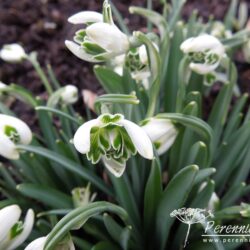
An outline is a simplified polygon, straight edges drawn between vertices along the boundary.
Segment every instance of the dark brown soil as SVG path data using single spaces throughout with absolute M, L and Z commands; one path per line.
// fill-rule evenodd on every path
M 92 73 L 92 65 L 78 59 L 74 56 L 64 47 L 64 39 L 70 39 L 75 31 L 73 26 L 67 22 L 67 18 L 74 13 L 83 10 L 100 10 L 102 1 L 92 0 L 27 0 L 1 0 L 0 5 L 0 47 L 4 44 L 17 42 L 21 43 L 28 52 L 37 51 L 39 55 L 39 59 L 44 67 L 49 62 L 53 67 L 57 76 L 62 84 L 74 84 L 81 88 L 87 88 L 96 91 L 100 88 L 98 83 Z M 36 74 L 28 62 L 21 65 L 11 65 L 4 62 L 0 61 L 0 81 L 7 83 L 16 83 L 27 87 L 35 94 L 41 94 L 44 90 Z M 222 18 L 229 4 L 230 0 L 188 0 L 182 16 L 187 17 L 195 9 L 199 10 L 202 16 L 206 19 L 213 13 L 216 18 Z M 134 15 L 129 15 L 128 8 L 130 5 L 145 6 L 147 1 L 133 0 L 126 1 L 124 0 L 114 0 L 113 2 L 122 13 L 128 25 L 132 29 L 142 27 L 144 20 Z M 249 65 L 239 64 L 239 68 L 241 71 L 241 81 L 247 83 L 248 89 L 243 89 L 250 92 L 250 72 Z M 160 11 L 159 1 L 154 1 L 154 7 Z M 47 27 L 52 24 L 56 26 L 54 29 Z

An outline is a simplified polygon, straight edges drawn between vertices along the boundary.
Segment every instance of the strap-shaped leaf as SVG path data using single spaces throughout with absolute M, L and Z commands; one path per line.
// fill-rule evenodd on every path
M 112 196 L 113 194 L 112 190 L 107 186 L 104 184 L 103 180 L 98 177 L 87 169 L 85 168 L 80 169 L 78 165 L 76 163 L 57 153 L 44 148 L 35 146 L 28 145 L 18 145 L 17 148 L 18 149 L 24 150 L 30 152 L 43 156 L 57 163 L 62 167 L 71 171 L 75 173 L 81 177 L 89 181 L 105 193 Z
M 144 227 L 147 238 L 148 240 L 152 239 L 150 237 L 154 230 L 154 226 L 156 215 L 156 211 L 160 200 L 162 195 L 162 184 L 161 167 L 159 159 L 155 158 L 152 163 L 151 170 L 145 189 L 144 202 Z
M 174 210 L 182 207 L 193 185 L 193 182 L 199 168 L 195 164 L 190 166 L 186 167 L 180 171 L 174 176 L 165 189 L 161 199 L 157 210 L 156 229 L 156 241 L 159 245 L 154 248 L 160 250 L 164 249 L 169 233 L 171 227 L 174 221 L 174 218 L 170 217 L 170 213 Z
M 73 204 L 70 196 L 63 193 L 55 189 L 54 189 L 40 185 L 34 184 L 28 184 L 24 183 L 17 186 L 17 188 L 20 192 L 21 193 L 26 196 L 37 200 L 53 208 L 59 208 L 57 207 L 64 208 L 72 208 Z
M 213 131 L 209 125 L 205 122 L 202 120 L 198 118 L 193 116 L 176 113 L 161 113 L 156 116 L 157 118 L 173 120 L 171 121 L 182 124 L 184 126 L 188 127 L 192 129 L 199 134 L 208 142 L 208 146 L 211 147 L 213 143 Z M 209 153 L 210 161 L 211 159 L 211 148 Z
M 129 9 L 130 13 L 133 14 L 137 14 L 142 16 L 146 18 L 158 28 L 162 39 L 166 36 L 165 35 L 168 31 L 168 26 L 166 21 L 163 16 L 156 12 L 148 9 L 139 7 L 131 6 Z
M 94 68 L 94 72 L 97 78 L 104 89 L 107 93 L 124 93 L 124 90 L 122 82 L 122 77 L 116 73 L 112 70 L 107 68 L 107 67 L 96 65 Z
M 73 229 L 77 226 L 82 225 L 90 218 L 96 215 L 101 213 L 108 212 L 114 213 L 117 215 L 126 223 L 128 218 L 126 211 L 122 208 L 111 203 L 107 202 L 96 202 L 88 204 L 84 207 L 78 208 L 74 210 L 60 220 L 56 225 L 48 236 L 47 240 L 45 244 L 44 250 L 53 250 L 57 244 L 59 242 L 60 242 L 69 231 Z

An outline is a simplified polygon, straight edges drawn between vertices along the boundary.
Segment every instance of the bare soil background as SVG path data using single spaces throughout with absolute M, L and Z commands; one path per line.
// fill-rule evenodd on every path
M 100 87 L 92 72 L 92 65 L 77 58 L 66 49 L 64 43 L 65 39 L 71 39 L 74 33 L 77 28 L 67 22 L 67 18 L 78 11 L 87 10 L 101 11 L 102 0 L 17 0 L 0 0 L 0 48 L 4 44 L 17 42 L 23 45 L 27 52 L 36 51 L 38 52 L 40 62 L 44 67 L 47 63 L 51 64 L 58 78 L 62 84 L 72 84 L 76 85 L 81 89 L 86 88 L 95 91 L 99 91 Z M 26 87 L 34 93 L 38 95 L 43 93 L 44 89 L 31 65 L 27 62 L 23 64 L 10 64 L 0 61 L 0 80 L 5 83 L 16 83 Z M 231 0 L 187 0 L 183 13 L 184 18 L 187 18 L 194 9 L 198 9 L 201 16 L 206 19 L 212 14 L 217 18 L 222 19 L 225 14 Z M 129 5 L 146 6 L 146 0 L 114 0 L 113 2 L 125 18 L 125 20 L 131 30 L 144 27 L 145 20 L 135 15 L 129 15 L 128 10 Z M 240 80 L 244 92 L 250 92 L 250 69 L 249 65 L 242 62 L 240 57 L 238 64 L 240 71 Z M 159 0 L 153 3 L 155 9 L 160 10 Z

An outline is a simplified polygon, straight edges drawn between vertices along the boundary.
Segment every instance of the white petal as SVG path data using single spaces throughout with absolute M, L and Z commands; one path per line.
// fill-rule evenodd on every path
M 142 128 L 147 134 L 153 142 L 160 139 L 165 134 L 171 129 L 175 126 L 168 120 L 164 119 L 151 118 Z
M 8 87 L 6 84 L 0 81 L 0 89 L 4 89 L 4 88 Z
M 190 66 L 190 69 L 196 72 L 196 73 L 204 75 L 209 73 L 215 70 L 218 66 L 219 62 L 216 63 L 212 65 L 203 64 L 195 63 L 190 63 L 189 68 Z
M 17 223 L 19 219 L 21 214 L 21 210 L 19 206 L 17 205 L 10 205 L 12 206 L 8 206 L 0 210 L 0 242 L 5 241 L 8 236 L 10 229 Z
M 82 24 L 91 23 L 102 22 L 103 20 L 103 15 L 97 12 L 93 11 L 84 11 L 77 13 L 68 18 L 68 22 L 75 24 Z
M 148 57 L 146 47 L 147 46 L 143 45 L 139 47 L 139 57 L 142 64 L 147 65 L 148 63 Z M 159 51 L 158 45 L 155 43 L 153 43 L 153 44 L 157 51 Z
M 23 48 L 18 44 L 7 44 L 9 45 L 4 45 L 1 51 L 0 52 L 0 56 L 2 59 L 3 60 L 7 62 L 14 63 L 22 61 L 26 56 L 26 54 Z
M 116 161 L 112 159 L 108 159 L 105 157 L 102 158 L 102 159 L 106 168 L 116 177 L 121 177 L 125 170 L 126 164 L 127 163 L 121 163 Z
M 25 249 L 26 250 L 44 250 L 44 247 L 47 237 L 43 237 L 39 238 L 31 242 Z
M 0 131 L 0 155 L 8 159 L 12 159 L 14 160 L 19 159 L 19 153 L 16 149 L 16 147 L 14 143 L 9 139 L 9 137 L 2 133 L 4 132 Z
M 126 52 L 129 48 L 129 41 L 127 36 L 119 30 L 116 26 L 105 23 L 96 23 L 87 27 L 86 30 L 87 35 L 90 39 L 91 40 L 109 52 L 113 52 L 118 53 Z
M 174 143 L 176 138 L 178 134 L 178 131 L 177 130 L 173 130 L 171 131 L 170 132 L 170 133 L 165 134 L 161 139 L 159 142 L 161 143 L 161 146 L 157 149 L 157 153 L 160 155 L 161 155 L 167 151 L 173 144 Z
M 28 125 L 21 120 L 15 117 L 10 116 L 8 115 L 0 114 L 0 130 L 3 131 L 4 127 L 7 125 L 12 127 L 16 129 L 18 134 L 20 138 L 20 142 L 18 143 L 24 144 L 26 145 L 30 143 L 32 139 L 32 133 Z
M 144 130 L 140 127 L 134 123 L 128 120 L 124 119 L 125 120 L 119 121 L 119 124 L 123 125 L 125 129 L 126 130 L 139 154 L 145 158 L 149 159 L 153 159 L 153 148 L 152 143 L 150 139 Z
M 203 51 L 210 50 L 222 57 L 225 52 L 224 46 L 221 43 L 216 37 L 206 34 L 204 34 L 199 36 L 190 38 L 184 41 L 181 45 L 181 50 L 185 53 L 194 52 L 198 52 Z
M 100 61 L 93 58 L 93 56 L 85 52 L 83 48 L 82 48 L 77 44 L 71 41 L 66 40 L 65 43 L 66 47 L 76 56 L 81 59 L 89 62 L 100 62 Z
M 15 249 L 25 241 L 30 234 L 33 227 L 34 221 L 34 213 L 32 209 L 29 209 L 26 215 L 23 226 L 23 231 L 17 236 L 9 242 L 6 248 L 6 250 L 13 250 Z
M 90 148 L 90 136 L 91 128 L 95 126 L 99 126 L 100 124 L 99 120 L 97 119 L 93 119 L 95 120 L 91 120 L 85 123 L 79 127 L 74 136 L 73 142 L 75 147 L 80 153 L 85 154 L 89 152 Z
M 61 94 L 62 101 L 66 104 L 71 104 L 75 103 L 78 99 L 78 90 L 76 86 L 72 85 L 68 85 L 64 87 L 64 91 Z

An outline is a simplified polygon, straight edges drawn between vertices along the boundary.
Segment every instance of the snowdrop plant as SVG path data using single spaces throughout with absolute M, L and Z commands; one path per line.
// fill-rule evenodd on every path
M 148 136 L 144 131 L 144 130 L 134 123 L 128 120 L 124 119 L 124 116 L 120 114 L 103 114 L 96 119 L 84 123 L 76 132 L 74 136 L 74 145 L 79 152 L 83 154 L 87 154 L 87 158 L 94 164 L 98 163 L 101 158 L 108 170 L 117 177 L 120 177 L 123 173 L 126 166 L 126 162 L 130 157 L 131 155 L 135 155 L 137 151 L 143 157 L 147 159 L 153 159 L 153 149 L 152 144 Z
M 16 144 L 20 143 L 26 145 L 30 143 L 32 139 L 32 133 L 28 125 L 19 119 L 14 117 L 2 114 L 0 114 L 0 155 L 5 157 L 9 159 L 19 159 L 20 156 L 18 151 L 16 148 Z
M 23 87 L 8 83 L 1 88 L 0 119 L 0 147 L 1 161 L 0 165 L 1 209 L 17 203 L 22 208 L 32 207 L 37 215 L 33 232 L 24 243 L 20 240 L 18 249 L 35 250 L 75 249 L 87 250 L 104 249 L 143 250 L 160 249 L 189 249 L 196 250 L 211 247 L 222 250 L 238 248 L 242 243 L 223 243 L 214 241 L 208 246 L 202 243 L 200 235 L 204 234 L 200 220 L 204 224 L 211 216 L 205 212 L 210 207 L 215 224 L 247 225 L 250 217 L 250 204 L 240 202 L 250 193 L 248 182 L 250 154 L 250 117 L 248 94 L 243 93 L 237 77 L 237 69 L 233 59 L 236 51 L 249 41 L 250 33 L 245 27 L 246 20 L 242 3 L 237 16 L 237 3 L 233 0 L 221 27 L 215 29 L 217 19 L 204 23 L 195 10 L 187 21 L 183 21 L 180 14 L 185 1 L 162 1 L 163 15 L 148 8 L 130 6 L 130 13 L 145 18 L 148 23 L 147 28 L 129 31 L 119 12 L 112 3 L 104 0 L 103 13 L 85 10 L 70 17 L 68 22 L 83 25 L 83 29 L 77 32 L 74 41 L 66 41 L 66 46 L 78 57 L 93 65 L 93 71 L 105 93 L 101 95 L 60 83 L 49 64 L 46 69 L 41 67 L 35 52 L 27 53 L 26 58 L 34 67 L 43 84 L 46 95 L 34 97 L 33 93 Z M 29 129 L 7 105 L 15 99 L 25 102 L 32 110 L 35 120 L 33 138 Z M 219 34 L 222 26 L 228 31 L 229 36 Z M 79 97 L 82 92 L 86 106 Z M 188 238 L 186 238 L 186 227 L 183 223 L 188 225 Z
M 182 43 L 180 48 L 183 52 L 189 56 L 190 60 L 190 66 L 189 64 L 190 69 L 198 73 L 199 74 L 207 74 L 215 70 L 219 65 L 221 60 L 225 53 L 225 51 L 224 47 L 218 39 L 210 35 L 207 34 L 203 34 L 197 37 L 193 37 L 186 40 Z
M 20 221 L 19 220 L 19 219 L 21 215 L 21 210 L 19 206 L 17 205 L 12 205 L 1 209 L 0 212 L 0 221 L 1 225 L 0 234 L 1 234 L 0 239 L 0 249 L 3 250 L 14 250 L 24 242 L 31 232 L 34 222 L 34 213 L 32 209 L 29 209 L 26 215 L 24 222 Z
M 87 25 L 86 29 L 82 29 L 76 32 L 76 34 L 74 38 L 74 42 L 70 41 L 66 41 L 65 43 L 69 50 L 78 57 L 83 60 L 94 62 L 100 62 L 105 61 L 108 59 L 127 52 L 130 46 L 129 39 L 127 35 L 120 31 L 118 27 L 114 24 L 112 16 L 111 7 L 108 1 L 104 1 L 102 14 L 96 12 L 86 11 L 80 12 L 70 17 L 68 21 L 73 24 L 80 24 Z

